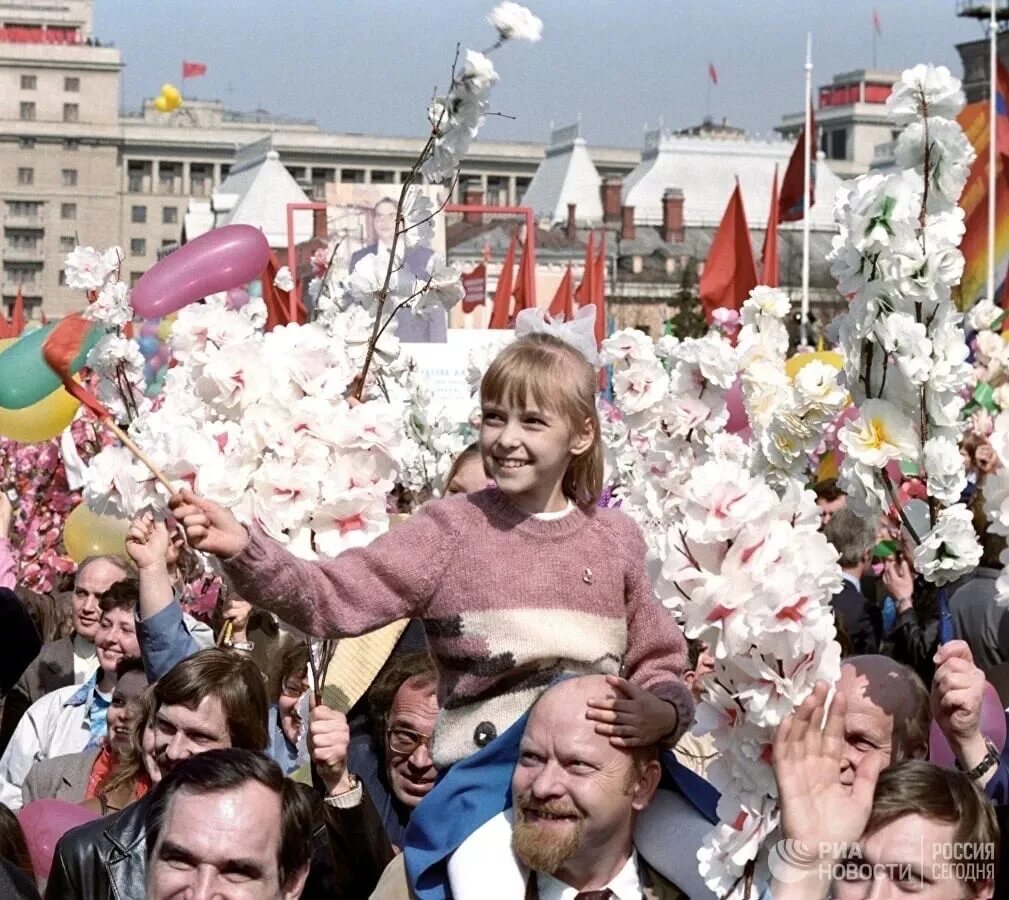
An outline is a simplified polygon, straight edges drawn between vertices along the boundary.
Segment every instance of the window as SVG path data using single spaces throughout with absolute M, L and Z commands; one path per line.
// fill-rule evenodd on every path
M 8 201 L 6 205 L 7 207 L 7 215 L 15 217 L 37 217 L 41 215 L 42 204 L 40 202 L 28 201 Z
M 80 77 L 64 77 L 64 90 L 67 92 L 80 92 Z
M 173 206 L 167 206 L 162 209 L 162 220 L 163 224 L 177 224 L 178 220 L 178 208 Z
M 825 136 L 826 148 L 826 154 L 829 159 L 842 160 L 847 158 L 847 132 L 843 129 L 829 131 Z
M 35 102 L 20 102 L 20 120 L 31 121 L 36 120 L 36 106 Z
M 35 90 L 37 87 L 37 76 L 33 75 L 21 75 L 20 80 L 20 86 L 22 90 Z
M 129 277 L 129 284 L 131 288 L 134 287 L 143 275 L 143 272 L 131 271 Z
M 58 284 L 61 286 L 66 286 L 66 273 L 64 269 L 61 269 L 59 273 Z
M 132 256 L 142 256 L 146 255 L 146 240 L 141 238 L 133 238 L 130 242 L 130 251 Z
M 63 169 L 61 173 L 62 186 L 67 187 L 72 187 L 77 186 L 78 180 L 78 170 L 74 169 Z
M 146 206 L 135 206 L 137 205 L 131 207 L 131 222 L 135 224 L 142 224 L 147 222 L 147 210 Z
M 63 107 L 63 121 L 73 123 L 79 121 L 79 105 L 75 103 L 66 103 Z
M 194 173 L 191 177 L 191 195 L 195 197 L 205 197 L 208 193 L 208 181 L 203 175 L 199 175 Z
M 17 183 L 24 186 L 31 185 L 34 183 L 34 169 L 29 167 L 19 167 L 17 173 Z
M 32 137 L 20 137 L 18 141 L 19 147 L 21 149 L 33 149 L 36 145 L 36 139 Z
M 60 250 L 68 253 L 74 251 L 76 244 L 76 239 L 72 236 L 61 236 L 59 242 Z
M 395 174 L 393 171 L 383 170 L 373 170 L 371 174 L 371 183 L 376 184 L 393 184 L 395 181 Z
M 162 239 L 161 244 L 161 248 L 163 249 L 167 247 L 174 247 L 178 242 L 174 239 L 169 238 L 167 239 Z
M 75 220 L 77 217 L 77 203 L 62 203 L 60 208 L 61 212 L 61 219 L 66 220 Z
M 65 139 L 63 145 L 65 150 L 72 151 L 77 151 L 80 146 L 80 140 L 73 138 Z
M 341 181 L 344 183 L 364 183 L 364 171 L 360 169 L 343 169 L 341 172 Z

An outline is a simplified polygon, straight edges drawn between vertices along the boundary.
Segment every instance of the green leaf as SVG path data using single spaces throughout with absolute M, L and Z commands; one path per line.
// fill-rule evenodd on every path
M 976 387 L 973 396 L 973 400 L 979 405 L 991 413 L 998 413 L 998 406 L 994 400 L 993 391 L 991 385 L 985 382 L 980 382 Z

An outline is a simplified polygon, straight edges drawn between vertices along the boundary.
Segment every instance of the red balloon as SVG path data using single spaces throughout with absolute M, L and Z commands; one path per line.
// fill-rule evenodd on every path
M 990 682 L 986 682 L 982 700 L 980 728 L 983 735 L 1001 752 L 1006 740 L 1006 714 L 996 689 Z M 929 760 L 936 765 L 951 769 L 955 767 L 955 756 L 945 736 L 934 720 L 930 725 L 929 744 Z
M 41 799 L 25 805 L 17 815 L 24 835 L 34 871 L 38 878 L 48 879 L 56 845 L 66 832 L 78 826 L 99 818 L 98 814 L 79 805 L 56 799 Z
M 155 265 L 142 276 L 131 293 L 131 303 L 138 315 L 151 319 L 166 316 L 206 296 L 243 285 L 261 275 L 270 257 L 270 247 L 263 233 L 257 228 L 247 225 L 231 225 L 215 229 L 186 244 Z

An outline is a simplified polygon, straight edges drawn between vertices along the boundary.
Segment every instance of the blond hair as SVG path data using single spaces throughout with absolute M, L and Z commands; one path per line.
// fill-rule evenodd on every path
M 585 452 L 572 457 L 562 483 L 563 493 L 585 511 L 595 506 L 602 491 L 603 475 L 603 454 L 596 400 L 596 375 L 591 365 L 575 348 L 551 335 L 531 334 L 518 339 L 507 347 L 495 358 L 481 382 L 480 403 L 502 403 L 522 408 L 532 403 L 541 410 L 555 413 L 563 418 L 573 433 L 582 433 L 586 420 L 591 422 L 593 433 L 592 443 Z

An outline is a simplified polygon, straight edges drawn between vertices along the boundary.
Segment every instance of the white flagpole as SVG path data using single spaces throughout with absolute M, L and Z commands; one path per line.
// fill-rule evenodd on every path
M 987 297 L 993 304 L 995 300 L 995 228 L 996 206 L 996 147 L 997 125 L 997 37 L 996 0 L 991 0 L 990 7 L 989 36 L 989 68 L 990 72 L 989 99 L 989 149 L 988 172 L 988 240 L 987 277 Z
M 804 346 L 808 345 L 810 231 L 809 210 L 810 169 L 812 157 L 812 118 L 811 114 L 812 94 L 812 80 L 811 33 L 807 33 L 807 41 L 805 69 L 805 114 L 804 145 L 803 215 L 802 289 L 800 313 L 800 344 Z

